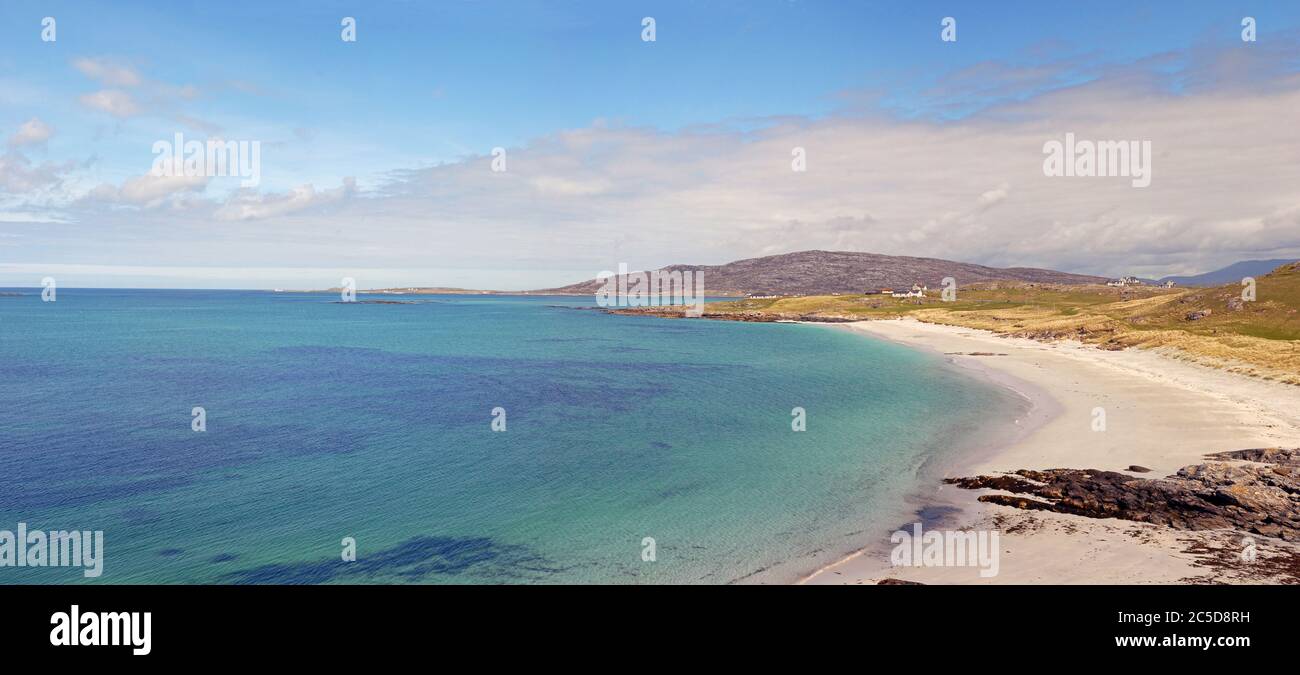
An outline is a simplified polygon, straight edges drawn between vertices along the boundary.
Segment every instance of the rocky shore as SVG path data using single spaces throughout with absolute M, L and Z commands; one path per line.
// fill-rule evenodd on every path
M 950 478 L 944 481 L 966 489 L 989 489 L 1011 494 L 985 494 L 978 501 L 1028 510 L 1040 510 L 1097 518 L 1114 518 L 1155 524 L 1181 530 L 1209 530 L 1232 529 L 1293 542 L 1300 541 L 1300 448 L 1284 449 L 1270 448 L 1230 451 L 1207 456 L 1212 461 L 1184 467 L 1171 476 L 1156 479 L 1137 477 L 1120 472 L 1083 469 L 1020 470 L 1006 475 Z

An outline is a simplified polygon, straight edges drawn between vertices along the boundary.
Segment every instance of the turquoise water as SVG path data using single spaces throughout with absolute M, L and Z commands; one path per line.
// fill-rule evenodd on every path
M 61 290 L 53 304 L 29 289 L 21 297 L 0 297 L 0 528 L 104 530 L 104 583 L 709 583 L 790 580 L 899 524 L 897 506 L 927 458 L 1013 405 L 1004 393 L 952 371 L 940 358 L 829 327 L 623 317 L 583 309 L 587 298 L 434 296 L 409 304 L 337 304 L 333 296 L 229 291 Z M 76 569 L 0 567 L 0 583 L 76 583 L 85 581 Z M 341 562 L 342 538 L 356 538 L 357 561 Z M 807 431 L 791 431 L 791 408 L 807 410 Z M 191 430 L 191 408 L 205 407 L 207 431 Z M 506 431 L 491 430 L 495 407 L 506 409 Z M 642 560 L 645 537 L 655 541 L 655 561 Z

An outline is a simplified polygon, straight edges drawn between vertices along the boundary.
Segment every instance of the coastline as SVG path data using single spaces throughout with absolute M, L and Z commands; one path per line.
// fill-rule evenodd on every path
M 1015 392 L 1031 404 L 1024 418 L 999 425 L 1008 431 L 994 444 L 977 444 L 975 450 L 944 458 L 939 470 L 946 477 L 998 474 L 1023 469 L 1097 469 L 1156 479 L 1203 461 L 1209 453 L 1260 447 L 1300 447 L 1300 393 L 1292 386 L 1217 370 L 1166 356 L 1154 350 L 1107 351 L 1075 342 L 1047 342 L 1000 336 L 987 331 L 900 319 L 836 324 L 840 328 L 939 354 L 971 375 Z M 1001 567 L 996 578 L 981 578 L 972 567 L 889 567 L 887 546 L 871 545 L 802 577 L 800 584 L 871 584 L 889 578 L 926 583 L 1127 583 L 1175 583 L 1189 579 L 1206 581 L 1206 550 L 1221 550 L 1234 532 L 1176 530 L 1140 522 L 1025 510 L 979 502 L 977 492 L 935 482 L 931 505 L 922 489 L 918 512 L 932 505 L 947 514 L 936 527 L 951 529 L 992 529 L 1001 532 Z M 1096 408 L 1105 410 L 1106 431 L 1092 431 Z M 1134 465 L 1150 469 L 1149 473 L 1127 471 Z M 1248 580 L 1228 576 L 1213 581 Z

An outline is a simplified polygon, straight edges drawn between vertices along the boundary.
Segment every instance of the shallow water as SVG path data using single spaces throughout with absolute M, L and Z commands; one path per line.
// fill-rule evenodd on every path
M 411 304 L 339 304 L 329 295 L 248 292 L 60 289 L 56 303 L 41 303 L 38 291 L 0 299 L 0 529 L 104 530 L 104 573 L 97 583 L 603 583 L 788 581 L 897 524 L 897 507 L 930 453 L 949 451 L 962 437 L 1014 405 L 1006 392 L 953 371 L 940 357 L 821 326 L 623 317 L 586 310 L 587 297 L 420 296 Z M 0 583 L 86 582 L 77 569 L 0 567 Z M 357 561 L 341 561 L 342 538 L 356 538 Z M 807 410 L 807 431 L 791 431 L 793 407 Z M 206 432 L 190 429 L 194 406 L 206 409 Z M 505 408 L 506 431 L 491 430 L 495 407 Z

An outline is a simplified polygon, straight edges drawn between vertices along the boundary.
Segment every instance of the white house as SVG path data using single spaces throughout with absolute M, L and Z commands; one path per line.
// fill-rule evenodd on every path
M 914 284 L 910 291 L 896 290 L 891 292 L 891 297 L 898 298 L 924 298 L 928 287 L 920 284 Z

